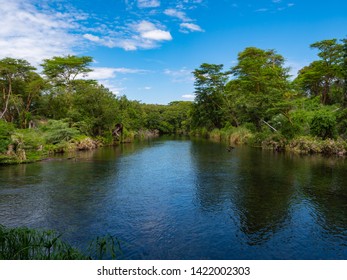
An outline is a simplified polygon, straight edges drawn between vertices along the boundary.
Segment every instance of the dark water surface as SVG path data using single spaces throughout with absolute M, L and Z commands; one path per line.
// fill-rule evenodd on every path
M 55 160 L 25 165 L 0 167 L 0 224 L 7 226 L 24 226 L 53 229 L 63 233 L 65 239 L 80 247 L 85 246 L 90 239 L 107 234 L 115 235 L 122 240 L 125 259 L 347 259 L 347 163 L 344 159 L 326 158 L 315 156 L 300 157 L 287 154 L 280 154 L 240 146 L 228 153 L 224 145 L 201 140 L 167 139 L 160 138 L 149 142 L 126 145 L 114 148 L 105 148 L 92 152 L 78 154 L 75 160 Z

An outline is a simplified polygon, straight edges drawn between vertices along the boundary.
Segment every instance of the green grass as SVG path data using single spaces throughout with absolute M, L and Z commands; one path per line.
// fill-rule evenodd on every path
M 111 235 L 107 235 L 103 237 L 99 237 L 91 242 L 86 252 L 82 252 L 61 239 L 62 235 L 50 230 L 40 230 L 23 227 L 17 228 L 7 228 L 1 225 L 0 226 L 0 260 L 77 260 L 100 259 L 115 259 L 122 253 L 119 240 Z

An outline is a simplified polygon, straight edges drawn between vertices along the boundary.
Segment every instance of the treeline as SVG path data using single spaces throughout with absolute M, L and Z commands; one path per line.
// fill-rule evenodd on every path
M 205 63 L 194 71 L 196 96 L 191 115 L 191 125 L 195 134 L 208 135 L 213 138 L 226 140 L 232 142 L 246 142 L 266 148 L 273 148 L 279 150 L 288 149 L 306 153 L 345 154 L 347 149 L 346 143 L 347 115 L 347 39 L 340 40 L 332 39 L 314 43 L 310 47 L 317 51 L 318 58 L 309 65 L 301 69 L 293 81 L 289 74 L 290 69 L 285 67 L 285 58 L 273 50 L 264 50 L 253 47 L 249 47 L 238 54 L 237 64 L 228 71 L 223 71 L 223 65 L 209 64 Z
M 167 105 L 145 104 L 138 101 L 130 101 L 124 96 L 117 97 L 108 89 L 94 80 L 86 79 L 86 75 L 91 71 L 92 58 L 87 56 L 79 57 L 75 56 L 55 57 L 43 60 L 41 73 L 26 61 L 21 59 L 7 58 L 0 60 L 0 162 L 19 162 L 38 159 L 50 153 L 79 149 L 91 149 L 100 145 L 131 141 L 135 136 L 144 137 L 149 134 L 175 134 L 188 133 L 234 143 L 244 143 L 279 150 L 287 149 L 305 153 L 346 154 L 347 124 L 347 39 L 331 39 L 314 43 L 310 47 L 317 52 L 317 60 L 300 70 L 294 81 L 289 74 L 290 69 L 285 67 L 285 58 L 273 50 L 264 50 L 250 46 L 238 54 L 238 60 L 235 66 L 225 72 L 223 64 L 212 64 L 204 63 L 193 71 L 195 79 L 195 102 L 176 101 Z M 122 134 L 114 133 L 115 126 L 121 124 L 123 128 Z
M 66 57 L 55 57 L 42 61 L 42 73 L 38 73 L 36 69 L 26 61 L 21 59 L 7 58 L 0 60 L 0 88 L 1 92 L 0 107 L 0 162 L 25 161 L 38 159 L 50 153 L 79 149 L 91 149 L 104 144 L 111 144 L 117 141 L 131 141 L 135 135 L 144 136 L 151 133 L 182 133 L 187 132 L 187 125 L 188 114 L 191 102 L 173 102 L 168 105 L 149 105 L 129 100 L 124 96 L 117 97 L 110 90 L 93 80 L 84 78 L 91 70 L 90 65 L 92 61 L 91 57 L 64 56 Z M 112 132 L 117 124 L 123 124 L 123 134 L 115 136 Z

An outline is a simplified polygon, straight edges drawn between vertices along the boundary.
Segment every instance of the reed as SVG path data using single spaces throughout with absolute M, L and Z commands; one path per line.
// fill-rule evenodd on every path
M 99 237 L 92 241 L 88 249 L 85 253 L 75 248 L 62 240 L 62 234 L 59 234 L 51 230 L 44 230 L 30 229 L 25 227 L 15 228 L 7 228 L 1 225 L 0 226 L 0 260 L 77 260 L 100 259 L 106 259 L 108 258 L 115 259 L 122 253 L 119 240 L 111 235 L 107 235 L 104 237 Z

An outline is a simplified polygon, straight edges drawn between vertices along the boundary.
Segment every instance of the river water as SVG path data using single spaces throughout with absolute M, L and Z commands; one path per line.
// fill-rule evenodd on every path
M 0 167 L 0 224 L 7 226 L 25 226 L 39 228 L 54 229 L 63 234 L 63 238 L 82 249 L 95 237 L 110 234 L 121 240 L 124 259 L 347 259 L 347 163 L 345 159 L 310 156 L 301 157 L 288 154 L 282 154 L 246 147 L 237 147 L 229 153 L 225 145 L 201 140 L 161 138 L 147 142 L 128 144 L 112 148 L 103 148 L 92 152 L 78 153 L 74 159 L 56 159 L 32 164 Z

